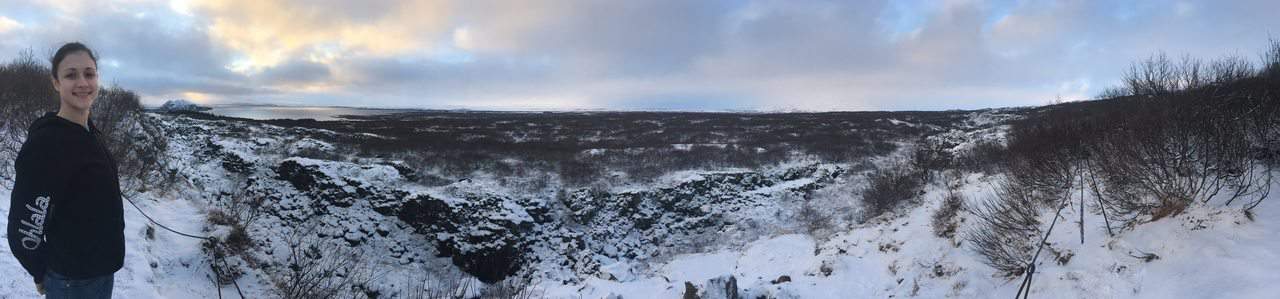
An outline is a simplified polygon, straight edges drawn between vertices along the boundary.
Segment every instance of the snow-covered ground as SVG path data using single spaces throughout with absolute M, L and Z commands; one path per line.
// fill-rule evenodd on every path
M 1001 278 L 974 253 L 954 239 L 939 238 L 931 232 L 930 217 L 939 206 L 945 191 L 935 186 L 923 196 L 924 202 L 887 221 L 870 221 L 821 240 L 802 234 L 789 234 L 762 238 L 737 249 L 683 255 L 655 267 L 654 273 L 625 281 L 591 279 L 572 285 L 543 285 L 551 298 L 604 298 L 612 294 L 630 298 L 679 298 L 685 291 L 685 282 L 691 282 L 700 292 L 724 286 L 709 281 L 732 274 L 744 298 L 903 298 L 1008 298 L 1014 296 L 1022 280 Z M 1180 215 L 1144 224 L 1109 237 L 1100 215 L 1086 215 L 1084 227 L 1085 243 L 1081 245 L 1078 208 L 1067 207 L 1049 240 L 1052 247 L 1071 258 L 1061 265 L 1048 252 L 1041 257 L 1030 295 L 1037 298 L 1274 298 L 1280 291 L 1280 217 L 1280 198 L 1274 195 L 1255 209 L 1252 221 L 1237 207 L 1195 207 Z M 990 181 L 998 178 L 972 175 L 961 194 L 970 202 L 988 195 Z M 1160 258 L 1146 262 L 1137 256 L 1154 253 Z M 1046 222 L 1054 215 L 1050 212 L 1043 215 Z M 776 282 L 786 275 L 790 282 Z
M 206 256 L 200 249 L 200 240 L 184 237 L 154 228 L 153 239 L 147 238 L 147 227 L 152 226 L 144 216 L 126 202 L 125 213 L 125 235 L 127 249 L 123 268 L 115 274 L 114 298 L 216 298 L 218 289 L 214 287 Z M 186 232 L 201 233 L 206 213 L 200 203 L 174 196 L 158 196 L 151 194 L 133 195 L 133 200 L 145 211 L 158 221 L 174 229 Z M 30 276 L 12 256 L 7 241 L 2 241 L 0 248 L 0 298 L 29 298 L 38 297 Z M 0 190 L 0 214 L 8 215 L 11 183 L 6 183 Z M 258 283 L 241 284 L 249 294 L 265 294 L 265 285 Z M 223 288 L 222 293 L 231 294 L 235 292 L 234 288 Z M 0 220 L 0 227 L 7 225 L 5 218 Z
M 371 286 L 391 298 L 424 275 L 454 275 L 460 271 L 450 257 L 439 257 L 443 248 L 467 263 L 514 248 L 521 250 L 515 257 L 540 294 L 552 298 L 679 298 L 691 286 L 710 299 L 731 279 L 743 298 L 944 298 L 1009 298 L 1021 280 L 1001 277 L 958 237 L 936 237 L 930 222 L 947 191 L 940 183 L 927 185 L 919 199 L 888 215 L 860 222 L 857 198 L 868 167 L 887 161 L 889 156 L 852 165 L 805 160 L 755 169 L 720 169 L 671 173 L 652 183 L 555 192 L 554 186 L 539 191 L 515 190 L 481 174 L 437 187 L 414 183 L 396 161 L 368 157 L 338 161 L 302 156 L 305 152 L 331 151 L 340 146 L 319 139 L 332 131 L 279 127 L 255 123 L 189 119 L 181 116 L 157 116 L 170 131 L 170 154 L 182 178 L 171 192 L 151 191 L 130 196 L 146 213 L 174 229 L 200 235 L 227 235 L 228 226 L 209 224 L 208 215 L 214 209 L 226 209 L 229 198 L 262 197 L 262 217 L 245 227 L 254 240 L 253 252 L 229 260 L 246 272 L 236 282 L 248 298 L 276 298 L 271 280 L 288 251 L 282 237 L 305 226 L 317 227 L 309 242 L 366 252 L 364 262 L 381 270 Z M 1273 195 L 1247 216 L 1237 206 L 1194 206 L 1181 214 L 1108 234 L 1101 216 L 1085 210 L 1082 243 L 1078 205 L 1067 206 L 1049 240 L 1054 253 L 1042 254 L 1031 293 L 1035 298 L 1274 298 L 1280 289 L 1280 195 Z M 238 297 L 235 286 L 215 286 L 207 255 L 198 241 L 156 228 L 149 238 L 147 219 L 129 205 L 125 210 L 127 253 L 124 268 L 115 274 L 116 298 L 197 298 Z M 933 136 L 961 152 L 979 142 L 1002 142 L 1009 115 L 995 112 L 971 114 L 962 126 Z M 0 298 L 36 297 L 30 278 L 11 256 L 6 240 L 0 243 Z M 968 204 L 987 198 L 1001 175 L 968 174 L 953 183 Z M 831 218 L 828 227 L 813 233 L 797 226 L 797 210 L 805 199 Z M 0 182 L 0 214 L 8 214 L 10 182 Z M 972 215 L 961 211 L 958 236 L 972 228 Z M 1160 257 L 1151 261 L 1137 258 L 1149 252 Z M 918 125 L 890 118 L 892 125 Z M 1047 224 L 1054 211 L 1047 211 L 1041 219 Z

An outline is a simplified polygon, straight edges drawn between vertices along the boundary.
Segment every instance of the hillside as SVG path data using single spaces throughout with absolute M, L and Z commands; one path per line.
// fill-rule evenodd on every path
M 398 298 L 414 292 L 422 278 L 434 282 L 426 289 L 467 288 L 478 296 L 486 283 L 502 281 L 547 297 L 678 297 L 686 291 L 686 283 L 703 293 L 720 288 L 732 276 L 739 294 L 772 298 L 895 297 L 1003 297 L 1016 291 L 1018 281 L 998 276 L 966 243 L 962 235 L 936 236 L 932 218 L 950 189 L 970 207 L 991 196 L 991 186 L 1006 179 L 1003 174 L 942 170 L 899 208 L 882 216 L 869 217 L 859 199 L 869 175 L 915 153 L 925 144 L 941 144 L 955 156 L 967 156 L 981 143 L 1005 141 L 1010 122 L 1022 118 L 1012 110 L 957 113 L 956 122 L 922 126 L 910 113 L 880 119 L 881 131 L 898 134 L 895 151 L 849 163 L 810 157 L 764 167 L 676 171 L 643 183 L 573 187 L 557 181 L 535 182 L 536 178 L 501 178 L 480 171 L 457 177 L 395 159 L 342 154 L 349 143 L 370 143 L 390 137 L 373 133 L 278 125 L 256 121 L 196 118 L 184 115 L 145 114 L 169 135 L 167 160 L 179 179 L 174 188 L 133 193 L 132 199 L 159 221 L 178 230 L 240 241 L 238 251 L 226 252 L 239 288 L 250 297 L 279 297 L 278 282 L 302 256 L 319 257 L 312 266 L 353 271 L 360 293 Z M 1062 222 L 1049 239 L 1055 258 L 1044 258 L 1033 292 L 1038 297 L 1110 296 L 1124 294 L 1153 298 L 1174 294 L 1239 294 L 1231 297 L 1255 297 L 1271 293 L 1262 282 L 1273 280 L 1276 228 L 1274 200 L 1260 204 L 1250 217 L 1231 207 L 1201 207 L 1108 236 L 1098 215 L 1087 213 L 1084 229 L 1085 244 L 1080 244 L 1074 203 L 1064 210 Z M 214 288 L 210 267 L 212 251 L 196 240 L 154 230 L 136 210 L 126 211 L 129 254 L 117 280 L 117 295 L 132 297 L 215 297 L 236 292 L 234 284 Z M 30 294 L 29 282 L 13 259 L 5 259 L 7 275 L 0 294 Z M 952 219 L 961 231 L 972 229 L 974 214 L 962 209 Z M 1215 268 L 1220 285 L 1192 273 Z M 1053 210 L 1041 210 L 1041 219 L 1051 219 Z M 591 156 L 600 150 L 586 148 L 581 155 Z M 1148 253 L 1159 257 L 1149 261 L 1140 257 Z M 326 125 L 367 125 L 351 122 Z

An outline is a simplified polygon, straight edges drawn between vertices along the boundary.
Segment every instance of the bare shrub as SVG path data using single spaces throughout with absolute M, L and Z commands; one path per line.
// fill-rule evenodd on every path
M 1251 124 L 1247 121 L 1237 121 L 1242 118 L 1247 119 L 1249 114 L 1233 113 L 1234 115 L 1222 117 L 1209 124 L 1204 133 L 1210 143 L 1210 151 L 1213 166 L 1210 170 L 1211 176 L 1210 181 L 1215 181 L 1221 185 L 1221 192 L 1226 192 L 1224 205 L 1230 205 L 1237 199 L 1253 197 L 1260 201 L 1269 194 L 1273 176 L 1272 169 L 1257 159 L 1255 143 L 1250 138 Z M 1207 197 L 1201 198 L 1199 203 L 1206 203 L 1219 193 L 1213 193 Z
M 10 157 L 5 159 L 0 159 L 0 178 L 12 178 L 13 172 L 12 157 L 16 157 L 26 136 L 28 126 L 45 112 L 57 110 L 56 95 L 52 87 L 49 67 L 44 63 L 36 59 L 32 51 L 28 49 L 19 53 L 15 59 L 0 66 L 0 157 Z
M 1158 210 L 1164 211 L 1165 216 L 1182 211 L 1171 207 L 1186 207 L 1191 201 L 1194 194 L 1204 192 L 1203 188 L 1211 186 L 1198 179 L 1204 176 L 1193 175 L 1191 166 L 1179 162 L 1167 160 L 1168 157 L 1152 157 L 1140 147 L 1146 144 L 1145 150 L 1163 151 L 1159 144 L 1123 141 L 1125 137 L 1113 136 L 1098 144 L 1092 168 L 1098 172 L 1097 177 L 1102 179 L 1102 197 L 1107 209 L 1115 211 L 1117 217 L 1128 216 L 1130 222 L 1142 215 L 1149 215 Z M 1177 163 L 1180 169 L 1168 168 Z
M 955 158 L 955 164 L 957 169 L 969 172 L 995 173 L 1007 158 L 1008 154 L 1005 145 L 997 141 L 987 140 L 978 142 L 968 150 L 961 153 Z
M 1269 194 L 1276 157 L 1280 156 L 1280 129 L 1276 129 L 1276 112 L 1280 110 L 1280 104 L 1272 95 L 1280 82 L 1264 74 L 1267 67 L 1280 59 L 1280 44 L 1273 40 L 1263 56 L 1264 71 L 1258 72 L 1248 60 L 1237 56 L 1226 56 L 1207 63 L 1188 57 L 1176 62 L 1161 53 L 1132 65 L 1125 75 L 1123 92 L 1114 92 L 1103 97 L 1109 100 L 1049 106 L 1015 125 L 1010 134 L 1008 166 L 1010 180 L 1043 193 L 1069 189 L 1075 176 L 1086 170 L 1087 184 L 1101 200 L 1102 206 L 1129 224 L 1176 215 L 1187 207 L 1207 203 L 1216 198 L 1224 198 L 1223 205 L 1231 205 L 1246 197 L 1243 207 L 1248 210 Z
M 1244 57 L 1233 55 L 1228 55 L 1215 60 L 1208 66 L 1208 70 L 1211 83 L 1221 85 L 1239 81 L 1256 75 L 1256 71 L 1251 63 Z
M 874 170 L 868 177 L 868 187 L 862 191 L 864 210 L 864 219 L 870 219 L 893 210 L 903 202 L 914 199 L 924 183 L 919 172 L 908 164 L 903 162 L 896 162 L 888 166 Z
M 176 172 L 170 170 L 168 155 L 168 140 L 157 120 L 144 114 L 137 94 L 116 85 L 101 90 L 90 114 L 96 127 L 102 132 L 104 146 L 116 157 L 119 175 L 124 179 L 124 189 L 144 192 L 151 189 L 169 190 L 176 181 Z
M 1275 78 L 1280 77 L 1280 40 L 1274 39 L 1269 39 L 1268 46 L 1261 55 L 1262 65 L 1261 76 L 1269 78 Z
M 1099 107 L 1081 107 L 1077 104 L 1066 104 L 1049 107 L 1033 116 L 1017 122 L 1010 131 L 1004 166 L 1010 180 L 1020 187 L 1034 191 L 1053 195 L 1071 188 L 1074 182 L 1074 178 L 1083 160 L 1087 159 L 1086 145 L 1096 136 L 1103 126 L 1095 123 L 1096 118 L 1081 116 Z M 1055 198 L 1047 195 L 1044 199 Z
M 241 276 L 245 272 L 239 266 L 244 266 L 256 268 L 260 262 L 253 254 L 254 239 L 249 233 L 249 227 L 262 215 L 261 210 L 264 198 L 260 196 L 253 196 L 243 188 L 234 194 L 224 193 L 219 195 L 220 199 L 215 202 L 215 206 L 207 212 L 207 218 L 208 224 L 227 227 L 230 231 L 214 240 L 208 240 L 202 243 L 202 249 L 211 259 L 211 263 L 216 277 L 215 282 L 220 285 L 230 284 Z
M 1232 188 L 1237 191 L 1246 189 L 1250 186 L 1255 187 L 1254 191 L 1251 195 L 1257 198 L 1245 204 L 1245 211 L 1252 210 L 1269 195 L 1277 166 L 1280 166 L 1280 105 L 1275 104 L 1279 100 L 1272 94 L 1257 96 L 1258 100 L 1252 113 L 1245 114 L 1243 125 L 1246 137 L 1250 146 L 1249 154 L 1259 165 L 1262 170 L 1246 172 Z M 1232 200 L 1228 200 L 1225 204 L 1229 205 L 1237 197 L 1233 196 Z M 1236 196 L 1244 196 L 1237 193 Z
M 521 299 L 540 298 L 544 297 L 543 292 L 534 285 L 533 280 L 516 277 L 511 277 L 497 283 L 489 285 L 484 285 L 477 280 L 462 272 L 451 272 L 443 274 L 434 274 L 426 271 L 424 275 L 409 278 L 400 294 L 402 298 L 413 299 L 461 299 L 465 298 L 494 299 Z
M 1143 215 L 1152 215 L 1151 220 L 1176 214 L 1189 205 L 1206 203 L 1226 191 L 1228 196 L 1226 205 L 1241 197 L 1264 194 L 1270 189 L 1270 173 L 1262 170 L 1260 164 L 1254 159 L 1245 123 L 1239 121 L 1246 112 L 1191 103 L 1190 104 L 1151 103 L 1142 105 L 1143 112 L 1131 114 L 1126 120 L 1117 120 L 1118 129 L 1108 132 L 1090 146 L 1092 161 L 1090 167 L 1102 183 L 1101 193 L 1108 208 L 1117 211 L 1118 216 L 1126 216 L 1131 223 Z M 1226 99 L 1218 104 L 1231 103 Z
M 1244 129 L 1253 150 L 1252 154 L 1255 159 L 1272 169 L 1280 163 L 1280 105 L 1270 104 L 1279 100 L 1275 95 L 1268 94 L 1256 96 L 1258 100 L 1252 109 L 1255 113 L 1245 114 Z
M 56 94 L 51 82 L 51 76 L 49 67 L 45 62 L 38 60 L 30 49 L 22 51 L 14 60 L 0 66 L 0 100 L 0 111 L 5 113 L 3 121 L 7 123 L 15 123 L 24 127 L 47 111 L 55 111 L 58 106 Z
M 942 199 L 942 205 L 933 213 L 931 225 L 933 231 L 935 235 L 941 238 L 951 239 L 955 237 L 959 224 L 956 219 L 958 213 L 963 207 L 963 203 L 964 199 L 961 194 L 956 191 L 953 185 L 948 184 L 947 194 Z
M 466 274 L 459 272 L 443 275 L 432 275 L 429 271 L 424 277 L 414 278 L 408 278 L 405 287 L 402 291 L 403 298 L 410 299 L 441 299 L 464 298 L 469 294 L 474 293 L 478 280 L 468 277 Z
M 1094 97 L 1094 99 L 1101 100 L 1112 99 L 1116 99 L 1132 95 L 1128 88 L 1122 87 L 1108 87 L 1103 89 L 1099 94 Z
M 285 267 L 272 276 L 276 294 L 283 298 L 370 298 L 376 296 L 376 292 L 368 287 L 368 283 L 376 276 L 375 269 L 365 258 L 363 251 L 329 243 L 316 239 L 313 234 L 314 226 L 310 228 L 293 230 L 282 238 L 288 247 Z
M 1040 235 L 1037 202 L 1032 190 L 1010 183 L 1003 183 L 997 188 L 995 197 L 981 201 L 977 206 L 968 209 L 974 216 L 977 223 L 972 229 L 966 232 L 964 238 L 972 249 L 984 258 L 983 262 L 997 270 L 1001 274 L 1007 277 L 1012 277 L 1022 274 L 1032 254 L 1034 240 Z
M 228 237 L 219 240 L 209 239 L 201 242 L 201 249 L 210 258 L 209 262 L 213 273 L 213 278 L 216 287 L 231 285 L 244 274 L 244 270 L 238 266 L 239 264 L 228 263 L 227 259 L 237 255 L 234 251 L 243 249 L 233 249 L 222 244 L 228 243 L 224 240 L 230 239 L 233 234 L 238 236 L 234 238 L 239 238 L 240 234 L 234 231 Z
M 926 180 L 931 172 L 947 169 L 952 167 L 954 158 L 949 148 L 956 146 L 936 139 L 925 138 L 917 143 L 915 149 L 912 153 L 910 162 L 913 168 L 920 172 Z
M 267 203 L 265 196 L 249 191 L 248 183 L 240 183 L 246 187 L 235 190 L 234 193 L 223 193 L 219 195 L 219 200 L 216 201 L 216 207 L 215 211 L 223 213 L 234 223 L 247 227 L 255 223 L 263 214 L 263 206 Z
M 1166 94 L 1177 89 L 1178 85 L 1177 80 L 1177 71 L 1172 61 L 1163 52 L 1150 57 L 1145 60 L 1131 64 L 1129 70 L 1123 74 L 1123 79 L 1124 85 L 1128 88 L 1128 92 L 1132 95 L 1159 95 Z
M 1117 98 L 1125 96 L 1159 96 L 1200 89 L 1212 86 L 1221 86 L 1253 77 L 1260 74 L 1248 60 L 1238 55 L 1227 55 L 1206 63 L 1199 59 L 1184 55 L 1179 61 L 1170 60 L 1164 53 L 1159 53 L 1133 64 L 1123 75 L 1123 87 L 1106 89 L 1098 98 L 1102 99 Z M 1276 56 L 1280 54 L 1267 54 L 1271 52 L 1280 53 L 1280 50 L 1270 50 L 1263 54 L 1263 70 L 1261 74 L 1267 74 L 1270 56 Z
M 817 208 L 810 198 L 801 198 L 802 202 L 795 215 L 797 223 L 810 235 L 816 236 L 820 231 L 831 227 L 832 221 L 830 214 L 824 212 Z
M 225 214 L 216 211 L 209 214 L 209 223 L 229 226 L 230 228 L 226 235 L 205 240 L 201 242 L 201 250 L 210 258 L 209 262 L 214 274 L 213 280 L 217 286 L 231 285 L 245 273 L 241 266 L 253 267 L 257 262 L 252 256 L 250 250 L 253 246 L 253 240 L 249 235 L 247 229 Z M 238 257 L 239 259 L 232 259 Z
M 544 297 L 541 290 L 535 287 L 533 280 L 516 277 L 510 277 L 498 283 L 486 286 L 480 289 L 480 293 L 479 298 L 509 299 L 522 299 L 539 298 Z

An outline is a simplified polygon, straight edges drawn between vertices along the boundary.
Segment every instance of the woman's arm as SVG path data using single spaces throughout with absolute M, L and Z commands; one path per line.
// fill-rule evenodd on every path
M 51 145 L 49 138 L 40 138 L 33 135 L 22 148 L 15 163 L 16 174 L 15 183 L 11 196 L 11 205 L 9 210 L 7 234 L 11 251 L 25 269 L 30 273 L 37 284 L 42 283 L 47 266 L 47 258 L 48 252 L 46 238 L 50 221 L 53 216 L 55 200 L 60 194 L 66 177 L 63 168 L 63 162 L 56 158 L 57 147 Z

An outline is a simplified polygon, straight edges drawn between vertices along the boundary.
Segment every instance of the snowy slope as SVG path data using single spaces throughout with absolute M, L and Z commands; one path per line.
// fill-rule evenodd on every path
M 545 285 L 551 297 L 603 298 L 613 293 L 628 298 L 673 298 L 683 295 L 685 282 L 692 282 L 701 292 L 722 286 L 707 283 L 718 276 L 734 275 L 741 294 L 749 298 L 882 298 L 886 297 L 955 298 L 1012 298 L 1022 280 L 997 277 L 994 270 L 981 263 L 980 257 L 952 240 L 937 237 L 931 232 L 930 218 L 945 191 L 936 186 L 923 197 L 926 201 L 889 221 L 869 221 L 822 241 L 806 235 L 792 234 L 759 239 L 737 249 L 683 255 L 656 267 L 654 273 L 623 282 L 594 279 L 576 285 Z M 1219 208 L 1199 207 L 1180 215 L 1122 231 L 1115 237 L 1109 237 L 1098 215 L 1086 215 L 1084 228 L 1085 244 L 1079 244 L 1078 209 L 1066 208 L 1049 242 L 1056 250 L 1074 255 L 1064 264 L 1058 264 L 1048 252 L 1041 257 L 1031 293 L 1035 298 L 1271 298 L 1280 293 L 1279 281 L 1280 227 L 1280 205 L 1274 195 L 1255 209 L 1255 221 L 1249 219 L 1236 207 Z M 971 201 L 986 195 L 989 182 L 999 177 L 970 176 L 962 194 Z M 1137 258 L 1145 253 L 1155 253 L 1159 258 L 1148 262 Z M 784 275 L 790 277 L 790 282 L 773 283 Z
M 173 192 L 131 195 L 144 211 L 174 229 L 201 235 L 227 236 L 230 226 L 209 224 L 209 212 L 229 209 L 233 199 L 260 198 L 260 218 L 246 225 L 253 250 L 227 260 L 245 273 L 236 282 L 249 298 L 275 298 L 272 279 L 284 272 L 290 235 L 303 230 L 306 242 L 328 249 L 361 251 L 364 263 L 380 271 L 369 287 L 390 298 L 423 278 L 486 272 L 464 278 L 476 283 L 499 271 L 533 279 L 540 294 L 553 298 L 679 298 L 691 286 L 710 299 L 732 278 L 735 292 L 747 298 L 861 298 L 904 297 L 1009 298 L 1017 289 L 1019 280 L 1000 277 L 958 238 L 939 238 L 930 225 L 946 191 L 939 183 L 927 186 L 919 199 L 888 215 L 861 222 L 858 198 L 868 168 L 892 160 L 890 156 L 850 165 L 807 160 L 753 169 L 721 169 L 672 173 L 651 184 L 563 190 L 551 185 L 540 191 L 515 190 L 481 174 L 438 186 L 424 186 L 409 179 L 418 174 L 391 159 L 315 156 L 339 146 L 322 140 L 336 132 L 238 121 L 204 120 L 172 115 L 151 115 L 162 122 L 170 138 L 170 154 L 181 180 Z M 1280 218 L 1277 197 L 1259 205 L 1252 220 L 1234 207 L 1195 207 L 1180 215 L 1107 234 L 1101 217 L 1091 212 L 1085 215 L 1084 244 L 1080 244 L 1079 206 L 1068 205 L 1050 239 L 1052 253 L 1042 254 L 1032 293 L 1036 298 L 1268 298 L 1279 292 Z M 214 286 L 209 257 L 198 241 L 157 229 L 148 237 L 148 221 L 130 206 L 125 210 L 128 253 L 124 267 L 116 276 L 116 298 L 198 298 L 235 297 L 235 286 Z M 962 153 L 980 142 L 1003 142 L 1009 114 L 991 111 L 971 114 L 965 122 L 932 137 Z M 35 295 L 29 278 L 8 251 L 7 242 L 0 242 L 0 298 L 27 298 Z M 970 204 L 986 198 L 1003 177 L 970 173 L 957 182 L 961 196 Z M 805 230 L 797 210 L 807 201 L 831 218 L 828 227 L 815 231 Z M 8 214 L 10 182 L 0 183 L 0 214 Z M 969 229 L 971 214 L 960 212 L 960 231 Z M 1150 262 L 1136 257 L 1147 253 L 1160 256 Z M 354 139 L 383 137 L 357 134 Z
M 217 290 L 209 277 L 208 258 L 200 250 L 199 240 L 183 237 L 156 229 L 153 240 L 147 237 L 147 227 L 152 225 L 135 209 L 126 204 L 125 219 L 126 254 L 123 268 L 115 274 L 114 297 L 119 298 L 203 298 L 216 297 Z M 187 232 L 201 232 L 205 215 L 197 202 L 173 199 L 168 196 L 161 197 L 150 194 L 132 196 L 140 207 L 157 220 L 175 229 Z M 12 256 L 7 241 L 0 242 L 0 298 L 31 298 L 37 296 L 31 278 Z M 0 190 L 0 214 L 8 215 L 10 184 L 5 184 Z M 258 286 L 245 290 L 252 294 L 265 294 L 262 285 L 250 283 L 245 286 Z M 235 292 L 234 288 L 223 288 L 223 293 Z M 0 219 L 0 226 L 7 226 L 7 220 Z

